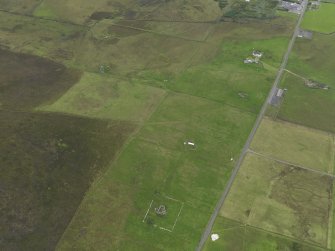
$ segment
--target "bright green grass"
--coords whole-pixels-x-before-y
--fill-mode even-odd
[[[288,166],[251,154],[247,156],[223,207],[221,210],[220,215],[240,222],[246,224],[264,229],[269,231],[326,246],[327,242],[328,216],[330,191],[332,186],[332,178],[327,176],[322,176],[313,172]]]
[[[230,159],[237,158],[255,120],[255,116],[245,113],[233,108],[190,96],[171,93],[165,100],[135,138],[127,146],[116,163],[111,166],[102,179],[94,183],[58,245],[58,250],[87,250],[93,247],[98,250],[116,250],[120,249],[131,250],[138,243],[136,250],[192,250],[197,244],[215,205],[225,185],[234,164]],[[149,207],[150,203],[158,195],[162,198],[167,196],[184,203],[183,207],[173,232],[164,231],[148,223],[143,223],[143,219]],[[195,150],[183,144],[188,140],[195,142],[197,146]],[[173,205],[171,214],[175,215],[176,209]],[[158,225],[159,221],[154,220]]]
[[[192,67],[178,76],[174,77],[170,75],[168,76],[161,75],[150,72],[142,73],[141,77],[145,78],[147,84],[197,96],[224,103],[254,112],[258,111],[267,95],[275,76],[277,68],[281,60],[282,54],[287,45],[288,39],[285,37],[277,37],[277,38],[249,41],[231,39],[222,43],[220,50],[215,58],[211,62]],[[243,60],[251,55],[254,48],[264,52],[264,58],[265,66],[260,65],[247,65],[243,63]],[[152,79],[150,82],[146,79]],[[245,95],[242,97],[238,94]]]
[[[304,19],[302,23],[302,28],[319,32],[326,33],[330,33],[335,32],[335,20],[334,16],[335,10],[335,4],[331,3],[322,3],[319,9],[318,10],[308,11],[305,15]]]
[[[65,94],[53,104],[41,107],[38,109],[45,111],[62,112],[98,118],[127,120],[136,121],[143,121],[148,118],[164,95],[165,91],[161,89],[135,84],[131,84],[125,81],[117,79],[101,74],[85,73],[79,82],[75,85]]]
[[[331,134],[284,122],[278,121],[276,122],[269,119],[264,119],[251,145],[251,149],[257,152],[262,153],[271,157],[290,162],[291,163],[299,165],[329,173],[333,173],[333,144],[334,146],[333,137]]]
[[[313,39],[311,40],[298,39],[290,56],[289,62],[287,68],[293,72],[298,74],[308,79],[312,79],[326,84],[334,88],[335,88],[335,77],[334,73],[335,57],[335,34],[332,35],[314,34]]]
[[[332,108],[335,106],[335,94],[334,89],[326,90],[311,89],[304,85],[304,81],[300,78],[288,73],[286,73],[281,84],[281,88],[287,88],[288,90],[286,93],[278,115],[280,119],[323,130],[331,132],[335,132],[335,114]]]
[[[324,250],[324,249],[300,243],[296,239],[296,241],[276,235],[247,226],[235,221],[219,216],[216,220],[213,229],[212,233],[217,233],[221,237],[216,241],[214,242],[209,238],[204,249],[206,251],[223,251],[227,250],[232,251],[296,251],[302,250],[307,251],[320,251]]]
[[[34,16],[40,17],[53,19],[57,19],[57,15],[54,10],[44,3],[46,2],[44,1],[36,8],[33,14],[34,14]]]

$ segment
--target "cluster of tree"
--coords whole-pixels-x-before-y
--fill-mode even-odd
[[[248,1],[244,0],[214,0],[217,1],[221,9],[223,9],[225,17],[238,18],[272,18],[275,16],[277,7],[279,3],[279,0],[252,0]]]

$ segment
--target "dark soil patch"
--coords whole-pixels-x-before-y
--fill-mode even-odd
[[[20,54],[0,49],[0,108],[7,109],[29,109],[37,106],[43,103],[54,101],[70,88],[75,83],[80,79],[81,75],[80,71],[67,69],[64,65],[39,57],[25,54]]]
[[[111,19],[113,19],[115,16],[116,15],[110,12],[94,12],[90,17],[90,19],[95,20]]]
[[[98,173],[103,171],[135,127],[131,124],[117,121],[113,122],[54,114],[38,114],[0,111],[0,150],[1,154],[0,161],[0,250],[54,250],[56,244],[69,223],[89,186]]]

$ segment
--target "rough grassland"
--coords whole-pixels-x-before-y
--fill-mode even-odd
[[[17,13],[28,14],[32,14],[34,10],[43,0],[18,0],[12,1],[4,0],[0,0],[0,9]]]
[[[263,231],[259,229],[244,225],[238,222],[219,216],[216,220],[215,224],[213,228],[213,233],[219,234],[220,239],[214,242],[209,238],[204,249],[206,251],[221,251],[225,250],[234,251],[303,251],[325,251],[325,249],[320,248],[309,245],[305,243],[304,244],[292,239],[285,238],[282,236],[276,235]]]
[[[331,246],[334,250],[335,248],[335,219],[334,221],[335,217],[335,190],[334,192],[335,182],[333,185],[333,217],[332,222],[333,220],[332,225],[333,223],[332,234],[332,240],[331,245],[333,246]]]
[[[251,149],[255,151],[269,156],[270,157],[290,162],[290,163],[300,165],[329,173],[333,173],[334,163],[333,156],[334,146],[333,137],[331,134],[285,122],[279,121],[274,121],[270,119],[264,119],[251,145]]]
[[[285,97],[280,109],[278,116],[281,119],[314,128],[335,133],[335,114],[332,108],[335,106],[335,94],[334,89],[326,90],[311,89],[305,86],[302,79],[291,74],[285,74],[281,84],[281,88],[287,88],[288,90],[285,95]]]
[[[63,20],[81,24],[88,23],[92,20],[91,17],[107,16],[112,19],[144,19],[148,20],[195,21],[210,21],[215,20],[220,14],[220,10],[217,3],[211,0],[196,0],[174,1],[154,1],[118,0],[109,0],[83,1],[75,0],[71,1],[63,0],[45,0],[41,6],[35,10],[35,15],[45,17],[54,18],[58,20]]]
[[[189,250],[195,247],[234,164],[230,159],[236,158],[249,133],[255,117],[247,113],[243,113],[238,110],[202,99],[180,94],[170,94],[139,133],[137,137],[128,145],[116,163],[109,169],[104,177],[93,185],[59,243],[58,250],[89,250],[93,248],[100,250],[133,250],[135,246],[137,250]],[[158,227],[168,224],[154,218],[150,221],[142,222],[152,199],[158,196],[163,197],[167,196],[182,202],[184,205],[173,232],[162,230]],[[197,144],[195,149],[184,144],[187,139]],[[171,214],[175,214],[175,208]]]
[[[85,73],[79,82],[75,85],[64,95],[54,103],[50,105],[40,107],[38,110],[58,112],[64,112],[98,118],[138,121],[145,121],[155,108],[164,95],[166,91],[156,88],[136,84],[132,84],[126,81],[114,78],[101,74]]]
[[[330,33],[335,32],[335,21],[334,17],[335,9],[335,4],[331,3],[322,3],[319,9],[314,11],[308,11],[306,14],[302,23],[302,28],[318,32],[326,33]]]
[[[304,77],[308,79],[312,79],[328,85],[335,89],[335,77],[334,73],[335,57],[335,34],[332,35],[314,34],[312,40],[298,39],[290,56],[290,57],[287,69]]]
[[[27,16],[15,15],[4,12],[0,12],[0,40],[1,48],[9,49],[13,51],[17,52],[46,57],[48,58],[67,65],[71,64],[74,56],[74,51],[77,46],[78,41],[81,39],[82,35],[85,31],[84,27],[77,26],[29,17]]]
[[[288,166],[254,155],[247,155],[241,170],[238,175],[225,203],[220,214],[225,217],[236,220],[242,223],[261,228],[270,231],[325,246],[327,245],[327,233],[329,217],[329,207],[331,200],[332,178],[327,176],[321,176],[313,172]]]
[[[5,109],[30,109],[39,105],[56,100],[60,96],[65,92],[80,79],[81,74],[78,70],[67,69],[64,65],[56,63],[52,61],[35,56],[24,54],[14,53],[0,49],[0,86],[1,90],[0,95],[0,108]]]
[[[135,127],[129,123],[116,121],[110,122],[53,114],[40,114],[0,111],[0,150],[1,154],[0,161],[1,174],[0,179],[0,216],[0,250],[54,250],[57,243],[74,214],[84,195],[91,183],[105,168],[115,155],[124,142],[128,135]]]

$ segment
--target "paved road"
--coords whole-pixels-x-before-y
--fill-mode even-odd
[[[302,11],[295,28],[294,33],[291,39],[287,50],[284,56],[276,78],[274,82],[271,90],[258,116],[254,126],[250,134],[239,158],[237,162],[230,178],[219,200],[213,213],[210,218],[208,223],[204,231],[200,241],[195,251],[201,251],[210,234],[211,234],[212,228],[215,220],[218,215],[221,208],[230,190],[238,172],[251,144],[256,132],[259,127],[262,120],[264,116],[269,102],[276,90],[282,78],[283,74],[288,62],[289,56],[293,48],[296,38],[298,34],[303,17],[305,12],[307,8],[307,0],[304,0],[303,3],[303,11]]]

